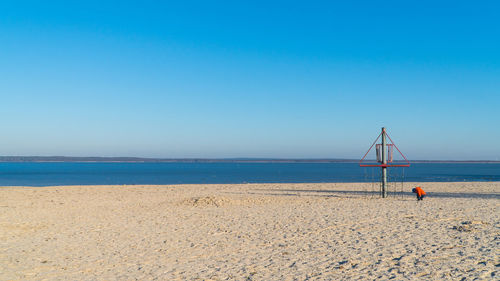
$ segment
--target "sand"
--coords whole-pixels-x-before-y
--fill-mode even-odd
[[[500,278],[500,193],[500,182],[463,183],[421,183],[430,196],[418,203],[412,193],[382,199],[372,192],[372,185],[355,183],[301,184],[188,185],[166,186],[70,186],[48,187],[0,187],[0,280],[371,280],[375,279],[418,280],[491,280]],[[405,183],[406,192],[418,183]]]

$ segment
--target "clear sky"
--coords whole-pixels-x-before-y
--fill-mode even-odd
[[[498,1],[169,1],[77,1],[1,1],[0,6],[0,155],[132,156],[151,157],[210,157],[361,158],[384,125],[401,150],[411,159],[443,159],[498,160],[500,155],[500,5]]]

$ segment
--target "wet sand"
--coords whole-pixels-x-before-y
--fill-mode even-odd
[[[422,183],[429,196],[419,203],[409,191],[418,183],[405,183],[405,194],[393,194],[387,199],[378,198],[377,188],[369,184],[354,183],[139,186],[0,187],[0,280],[279,280],[337,280],[408,279],[449,280],[471,279],[490,280],[500,278],[500,182]]]

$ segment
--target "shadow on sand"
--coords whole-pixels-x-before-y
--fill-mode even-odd
[[[259,189],[259,191],[263,191],[274,192],[268,195],[295,195],[298,193],[318,193],[323,194],[322,196],[348,197],[349,196],[379,196],[381,192],[377,191],[361,191],[339,190],[309,190],[287,189]],[[500,193],[465,193],[443,192],[427,192],[427,198],[464,198],[487,199],[500,199]],[[415,196],[412,192],[388,192],[388,197],[399,197],[404,196],[406,197]],[[277,192],[283,192],[281,193],[275,193]]]

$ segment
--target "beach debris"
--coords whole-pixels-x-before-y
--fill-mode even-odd
[[[193,197],[182,201],[182,204],[191,206],[196,207],[204,207],[211,206],[220,207],[226,205],[227,205],[232,201],[229,199],[224,197],[216,196],[207,196],[205,197]]]
[[[488,224],[487,222],[479,221],[465,221],[461,222],[461,225],[455,226],[454,225],[452,229],[457,230],[461,232],[471,232],[475,230],[476,230],[477,227],[476,226],[480,225],[484,225]]]
[[[453,229],[461,232],[471,232],[473,229],[469,226],[471,225],[461,225],[459,226],[453,226],[452,230]]]
[[[334,268],[336,269],[345,269],[349,263],[349,260],[342,260],[344,261],[340,261],[336,264],[339,265]]]

